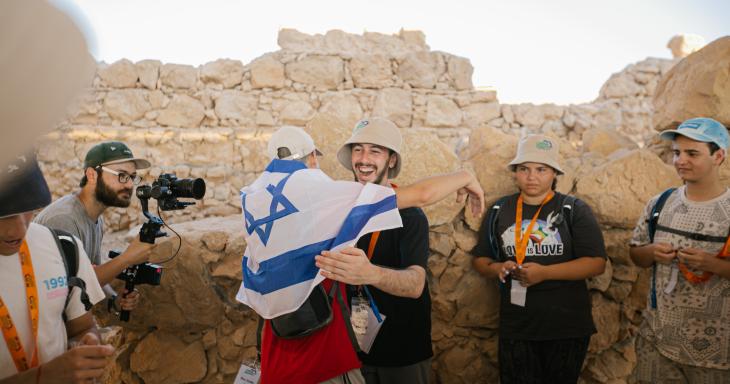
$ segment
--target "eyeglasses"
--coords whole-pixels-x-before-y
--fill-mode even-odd
[[[139,175],[135,174],[130,174],[123,172],[118,171],[102,166],[99,168],[107,172],[112,174],[118,176],[118,180],[120,184],[125,184],[131,180],[134,185],[138,185],[142,179]]]

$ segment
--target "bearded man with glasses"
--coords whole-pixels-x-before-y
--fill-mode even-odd
[[[119,273],[129,266],[146,262],[149,258],[153,245],[141,242],[137,236],[122,254],[112,259],[102,255],[101,248],[103,233],[103,212],[110,207],[129,207],[134,191],[134,187],[142,180],[136,170],[150,168],[149,161],[135,157],[127,145],[121,142],[102,142],[92,147],[87,153],[84,163],[84,174],[80,183],[80,190],[60,198],[42,210],[33,221],[48,227],[68,232],[80,239],[91,262],[95,267],[97,278],[109,295],[116,310],[133,310],[139,302],[139,292],[121,292],[121,299],[115,300],[116,296],[108,285]]]

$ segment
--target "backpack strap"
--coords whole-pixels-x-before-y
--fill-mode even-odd
[[[62,230],[54,229],[49,228],[52,234],[61,255],[66,270],[68,291],[62,316],[64,322],[68,320],[65,311],[70,302],[71,294],[74,287],[80,288],[80,299],[84,306],[86,311],[90,310],[92,306],[88,295],[86,291],[86,284],[84,280],[77,276],[79,267],[79,254],[77,245],[72,235]]]
[[[487,241],[491,255],[495,261],[502,261],[499,239],[498,228],[498,217],[501,209],[506,203],[509,196],[504,196],[495,202],[489,210],[485,222],[487,227],[485,231],[487,236]]]
[[[564,195],[563,199],[561,203],[561,210],[564,217],[564,221],[567,226],[572,239],[573,235],[573,223],[574,209],[577,198],[571,195]]]
[[[649,218],[647,220],[647,228],[650,241],[653,244],[655,234],[658,227],[659,216],[668,198],[677,188],[668,188],[660,195],[652,208]],[[657,309],[656,279],[656,263],[653,263],[652,268],[651,290],[650,295],[650,304],[652,309]]]
[[[352,345],[356,353],[360,353],[361,351],[350,320],[350,313],[344,299],[341,290],[334,287],[339,287],[340,283],[336,281],[333,281],[333,288],[330,292],[330,295],[332,295],[332,290],[336,291],[336,298],[339,304],[341,313],[344,321],[345,321],[346,329]]]

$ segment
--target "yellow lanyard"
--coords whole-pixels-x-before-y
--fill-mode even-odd
[[[19,254],[25,286],[28,309],[32,325],[33,339],[35,346],[30,364],[27,362],[27,356],[7,307],[0,296],[0,323],[6,344],[9,351],[12,356],[18,372],[22,372],[38,365],[38,358],[37,337],[38,331],[39,309],[38,295],[33,266],[29,249],[25,240],[23,240]]]
[[[537,211],[533,217],[523,237],[522,232],[522,208],[523,198],[521,193],[519,196],[517,202],[515,228],[515,251],[517,263],[521,266],[526,256],[527,247],[533,227],[544,205],[551,200],[554,195],[555,194],[551,191],[543,200]]]

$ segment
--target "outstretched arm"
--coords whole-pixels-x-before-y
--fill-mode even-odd
[[[484,209],[484,192],[476,177],[466,170],[461,170],[455,172],[424,178],[410,185],[401,187],[396,189],[397,205],[399,209],[414,207],[424,207],[435,203],[443,199],[452,193],[457,192],[457,201],[462,202],[468,197],[470,209],[475,216],[480,216]]]

